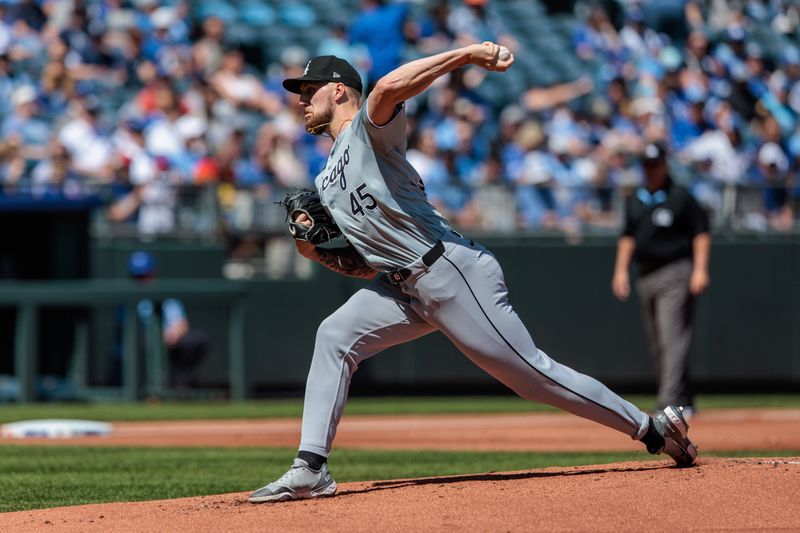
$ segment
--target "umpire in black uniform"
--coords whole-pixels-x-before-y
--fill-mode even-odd
[[[706,290],[709,284],[708,266],[711,242],[707,215],[686,188],[673,183],[669,174],[665,149],[660,143],[651,143],[646,146],[642,155],[645,183],[627,201],[623,234],[619,238],[611,291],[621,300],[626,300],[630,293],[629,267],[632,260],[636,262],[638,269],[637,291],[640,298],[646,335],[659,380],[658,399],[660,408],[670,405],[681,405],[687,408],[685,412],[691,413],[694,407],[688,380],[687,356],[692,334],[695,298]]]

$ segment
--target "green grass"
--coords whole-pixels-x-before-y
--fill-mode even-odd
[[[0,512],[89,503],[159,499],[253,490],[283,473],[295,452],[289,449],[53,447],[46,446],[0,445]],[[604,463],[628,460],[644,461],[653,459],[644,453],[436,452],[336,450],[330,461],[337,481],[409,478]],[[301,416],[302,400],[245,401],[241,403],[208,402],[61,404],[0,405],[0,423],[33,418],[77,418],[112,421],[135,420],[216,419]],[[509,396],[493,397],[382,398],[351,398],[346,414],[428,414],[551,411],[555,409]],[[800,407],[800,396],[780,395],[715,396],[700,396],[698,404],[699,409],[752,407],[771,408]],[[799,450],[788,452],[761,451],[725,453],[724,456],[800,456]],[[656,399],[650,396],[626,396],[643,409],[653,408]]]
[[[280,476],[290,463],[294,449],[142,448],[24,446],[11,445],[0,447],[0,512],[92,503],[147,500],[228,493],[253,490]],[[338,482],[407,478],[531,469],[552,466],[596,464],[630,460],[647,461],[654,458],[646,453],[543,453],[521,452],[424,452],[336,450],[331,458],[332,472]],[[799,452],[747,452],[735,455],[750,456],[799,456]]]
[[[212,419],[230,419],[280,417],[299,417],[302,413],[302,399],[297,399],[240,402],[166,402],[153,404],[143,403],[113,403],[0,405],[0,423],[39,418],[75,418],[108,421],[143,420]],[[556,412],[554,408],[540,404],[525,401],[513,396],[489,396],[485,397],[412,397],[350,398],[346,413],[350,415],[484,413],[521,412]],[[800,408],[800,395],[706,395],[698,397],[697,405],[700,409],[721,408]],[[654,397],[630,395],[625,397],[645,410],[652,409],[656,402]]]

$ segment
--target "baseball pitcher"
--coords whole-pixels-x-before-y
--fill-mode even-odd
[[[503,273],[495,257],[483,246],[459,235],[427,200],[422,179],[406,159],[406,117],[404,101],[422,92],[438,78],[464,66],[475,65],[489,71],[503,72],[514,64],[514,56],[496,44],[485,41],[404,64],[381,79],[361,106],[361,76],[349,63],[332,55],[312,58],[301,77],[284,80],[285,89],[298,94],[308,132],[329,135],[335,140],[325,168],[315,179],[316,191],[301,191],[285,200],[291,230],[300,253],[340,273],[372,280],[319,325],[305,393],[301,443],[292,467],[283,476],[251,494],[249,501],[255,503],[334,495],[337,488],[326,463],[347,398],[351,378],[361,362],[387,348],[440,330],[473,362],[524,398],[553,405],[624,433],[643,442],[651,453],[667,453],[681,466],[693,465],[697,450],[687,436],[688,426],[679,407],[669,406],[652,418],[596,380],[556,362],[538,348],[510,303]],[[342,234],[350,245],[342,250],[317,247],[329,236]]]

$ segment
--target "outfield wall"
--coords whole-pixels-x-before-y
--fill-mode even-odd
[[[654,382],[634,294],[630,302],[622,303],[613,298],[609,288],[615,248],[614,238],[598,237],[583,240],[580,245],[568,244],[561,238],[480,239],[497,254],[504,268],[513,303],[540,348],[558,360],[617,387],[646,390]],[[702,389],[722,388],[739,391],[800,386],[800,239],[787,237],[715,237],[711,266],[712,289],[699,302],[696,334],[691,351],[691,373]],[[246,305],[246,332],[247,372],[250,391],[257,396],[303,389],[317,325],[363,283],[320,270],[308,281],[249,281]],[[412,343],[392,349],[363,364],[354,380],[353,389],[372,392],[410,390],[471,392],[496,388],[497,384],[455,350],[443,336],[436,333]],[[162,277],[219,277],[226,251],[217,245],[115,243],[94,243],[91,268],[95,276],[123,276],[126,258],[132,248],[150,248],[157,256]],[[210,385],[221,384],[226,372],[224,320],[220,320],[219,311],[203,305],[188,310],[193,324],[210,331],[215,340],[211,355],[201,368],[201,381]],[[108,371],[108,347],[113,331],[112,315],[102,311],[96,313],[93,341],[94,379],[101,379]]]

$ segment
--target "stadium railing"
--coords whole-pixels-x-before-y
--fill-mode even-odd
[[[42,307],[96,306],[114,304],[126,306],[122,328],[123,398],[132,401],[139,399],[142,392],[158,396],[166,391],[167,365],[166,356],[159,336],[143,350],[139,349],[137,302],[144,298],[159,300],[167,298],[179,298],[184,301],[197,301],[216,302],[228,308],[227,329],[228,374],[231,400],[244,400],[247,393],[244,342],[244,304],[245,288],[237,282],[217,279],[167,279],[155,281],[145,286],[128,279],[94,279],[90,280],[32,281],[5,281],[0,284],[0,306],[11,306],[17,309],[14,343],[14,370],[20,389],[18,401],[22,403],[34,401],[36,396],[37,358],[30,355],[38,353],[40,334],[38,315]],[[72,378],[78,388],[88,387],[88,320],[82,319],[77,322],[72,364]],[[147,367],[147,376],[142,376],[141,369]],[[81,391],[91,396],[90,387]],[[146,365],[142,365],[141,356],[145,357]]]

